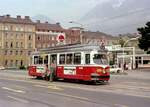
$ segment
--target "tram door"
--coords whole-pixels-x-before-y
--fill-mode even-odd
[[[50,65],[55,64],[56,66],[57,62],[57,54],[54,54],[50,56]]]
[[[57,61],[57,54],[54,54],[50,55],[50,67],[49,68],[51,72],[51,77],[49,77],[53,80],[56,75],[56,71]]]

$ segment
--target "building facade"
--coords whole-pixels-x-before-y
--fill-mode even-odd
[[[60,24],[61,23],[51,24],[47,22],[43,23],[41,23],[39,19],[37,22],[33,22],[30,18],[29,16],[22,17],[18,15],[18,16],[14,18],[9,15],[4,15],[6,16],[0,16],[0,66],[3,66],[7,68],[18,68],[21,66],[25,66],[25,67],[29,65],[30,57],[31,52],[32,52],[40,48],[44,48],[57,46],[55,45],[72,44],[79,43],[86,44],[90,43],[99,44],[103,43],[106,45],[112,45],[114,41],[118,40],[116,38],[101,32],[97,32],[85,31],[82,29],[75,27],[67,29],[62,28]]]
[[[0,64],[1,66],[5,66],[7,68],[18,68],[21,66],[28,66],[29,60],[29,56],[31,52],[35,49],[35,25],[32,21],[29,16],[25,16],[23,19],[21,16],[17,16],[16,18],[10,16],[10,15],[6,15],[4,16],[0,16],[0,57]]]
[[[36,42],[35,46],[37,49],[41,48],[45,48],[54,46],[58,45],[58,37],[60,34],[65,36],[65,34],[64,30],[60,25],[59,23],[53,24],[49,24],[48,22],[42,23],[38,20],[36,23],[36,29],[35,44]]]

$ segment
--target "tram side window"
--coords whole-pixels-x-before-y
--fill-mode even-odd
[[[39,59],[38,61],[38,56],[34,56],[34,64],[38,64],[39,62],[38,63]]]
[[[43,64],[43,59],[40,55],[39,58],[39,64]]]
[[[74,56],[74,64],[81,64],[81,53],[75,53]]]
[[[85,57],[85,64],[90,64],[90,54],[86,54]]]
[[[59,58],[59,64],[65,64],[65,54],[61,54]]]
[[[48,56],[47,54],[44,58],[44,64],[48,64]]]
[[[56,55],[51,55],[51,59],[50,57],[51,61],[50,63],[53,64],[57,64],[57,55],[55,54]]]
[[[66,64],[72,64],[73,58],[73,54],[67,54],[66,59]]]

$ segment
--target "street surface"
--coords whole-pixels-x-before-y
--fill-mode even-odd
[[[38,80],[27,75],[27,71],[4,70],[1,70],[0,73],[0,107],[150,107],[150,71],[148,70],[143,71],[145,70],[132,71],[128,72],[128,75],[111,75],[111,79],[108,84],[90,85],[85,84],[81,83],[77,83],[61,81],[51,82],[42,80]]]

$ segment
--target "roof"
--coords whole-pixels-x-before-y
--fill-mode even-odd
[[[65,52],[69,52],[67,51],[72,52],[73,52],[77,51],[75,52],[80,51],[91,51],[96,50],[100,52],[107,52],[107,49],[103,48],[100,48],[102,47],[98,45],[86,44],[82,44],[76,43],[78,44],[69,44],[63,45],[52,47],[47,48],[43,49],[39,49],[38,51],[44,53],[42,52],[46,53],[50,53]]]
[[[12,17],[9,15],[3,15],[5,16],[0,16],[0,22],[3,23],[9,23],[22,24],[34,24],[34,23],[30,18],[29,16],[25,16],[24,18],[21,18],[21,16],[17,16],[16,18]]]
[[[36,25],[36,29],[43,30],[51,30],[60,31],[64,31],[64,30],[60,25],[59,23],[53,24],[47,23],[49,22],[43,23],[38,23],[37,21]]]
[[[97,38],[98,37],[110,39],[115,39],[117,38],[110,35],[106,34],[102,32],[97,31],[99,32],[86,31],[83,31],[83,36],[88,37],[96,37]]]

